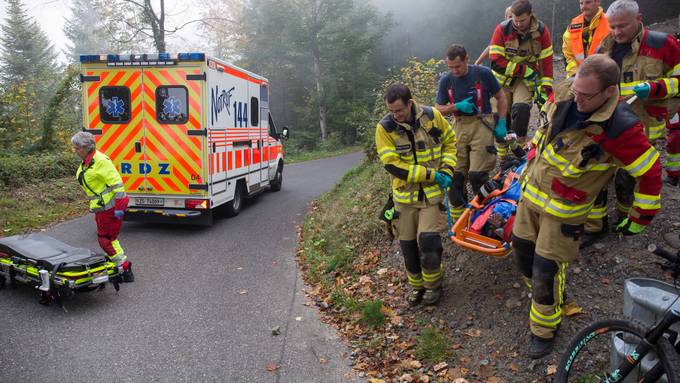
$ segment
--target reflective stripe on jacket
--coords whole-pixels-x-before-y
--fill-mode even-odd
[[[376,125],[376,148],[380,159],[391,176],[391,183],[394,201],[403,204],[416,204],[425,202],[425,198],[432,203],[438,203],[443,197],[442,190],[435,181],[436,171],[441,171],[452,177],[456,162],[456,138],[454,130],[438,110],[430,107],[417,105],[414,101],[412,112],[415,117],[415,127],[405,123],[397,123],[389,113]]]
[[[593,207],[597,195],[613,176],[616,167],[623,167],[637,180],[634,206],[630,213],[631,221],[647,225],[660,208],[661,170],[658,152],[648,143],[639,120],[627,104],[618,100],[618,93],[613,96],[585,122],[575,126],[563,128],[570,106],[574,102],[569,90],[570,80],[556,88],[555,96],[546,105],[549,122],[540,128],[532,141],[528,164],[522,179],[522,197],[535,209],[551,214],[559,220],[569,223],[582,223]]]
[[[680,101],[677,97],[680,93],[680,43],[673,36],[663,33],[642,28],[631,44],[631,51],[623,58],[621,70],[620,91],[622,97],[629,98],[635,94],[633,88],[640,83],[649,82],[652,88],[648,99],[635,101],[632,105],[634,111],[640,118],[645,128],[645,132],[651,142],[663,137],[666,122],[677,108]],[[615,41],[610,34],[602,43],[597,52],[611,55]]]
[[[529,31],[530,38],[522,39],[513,26],[511,19],[504,21],[497,26],[492,37],[489,53],[492,64],[492,71],[502,86],[510,86],[514,79],[523,80],[531,90],[535,86],[553,86],[553,50],[550,32],[545,24],[533,17]],[[522,70],[524,64],[539,74],[534,82],[523,78],[527,70]]]
[[[90,200],[89,207],[91,212],[101,211],[110,209],[115,206],[115,200],[126,198],[123,181],[115,166],[108,156],[96,150],[88,163],[83,162],[79,167],[76,174],[76,178]]]
[[[588,35],[587,50],[585,49],[583,36],[585,21],[583,13],[573,19],[563,35],[563,53],[567,63],[566,69],[568,77],[574,76],[579,65],[584,61],[586,57],[596,53],[597,49],[610,32],[610,28],[605,14],[600,6],[597,12],[586,29]]]

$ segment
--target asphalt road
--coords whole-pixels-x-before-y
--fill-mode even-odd
[[[125,223],[120,239],[133,265],[136,281],[122,286],[119,294],[110,286],[104,290],[78,295],[66,303],[66,313],[55,305],[45,307],[38,303],[36,292],[28,287],[0,289],[0,382],[259,382],[344,382],[350,369],[341,354],[346,351],[332,329],[320,323],[314,309],[304,306],[303,284],[294,259],[296,240],[295,226],[302,221],[309,201],[336,184],[345,172],[360,162],[362,155],[357,154],[285,166],[283,189],[277,193],[266,192],[234,218],[219,219],[209,228]],[[74,246],[98,249],[93,218],[89,215],[53,227],[45,233]],[[280,325],[281,335],[273,336],[270,329]],[[274,372],[266,370],[270,362],[280,367]]]

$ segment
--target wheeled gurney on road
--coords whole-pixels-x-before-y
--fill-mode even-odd
[[[0,238],[0,288],[4,287],[6,281],[15,286],[18,283],[33,285],[40,291],[41,303],[48,303],[54,301],[59,304],[63,304],[63,299],[77,292],[89,291],[104,287],[106,283],[112,283],[117,292],[121,281],[121,270],[105,255],[96,253],[92,250],[73,247],[46,235],[40,234],[30,234]]]

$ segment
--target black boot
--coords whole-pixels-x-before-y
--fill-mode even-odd
[[[584,232],[581,237],[580,246],[579,244],[579,249],[584,249],[598,242],[603,239],[608,234],[606,229],[599,232],[592,233],[588,232]]]
[[[131,262],[127,262],[127,268],[124,268],[124,270],[121,275],[122,281],[122,282],[126,283],[129,283],[134,282],[134,275],[131,266]]]
[[[429,306],[436,305],[439,301],[442,295],[442,287],[434,289],[429,289],[425,290],[425,292],[423,296],[423,303],[424,303]]]
[[[540,359],[546,356],[551,352],[554,341],[554,338],[547,339],[538,337],[532,333],[528,351],[528,356],[532,359]]]

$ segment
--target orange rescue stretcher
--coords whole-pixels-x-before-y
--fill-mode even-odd
[[[510,168],[510,169],[504,172],[500,172],[493,177],[491,181],[486,183],[482,188],[480,194],[473,197],[459,219],[452,225],[450,239],[457,245],[463,248],[484,254],[490,256],[499,258],[506,257],[511,251],[511,244],[510,235],[515,218],[514,214],[508,218],[505,224],[505,234],[502,241],[482,234],[473,229],[473,224],[472,219],[476,213],[481,211],[491,203],[496,203],[496,201],[504,201],[512,203],[516,206],[517,200],[503,199],[503,195],[512,187],[519,187],[519,176],[524,167],[524,164]]]

